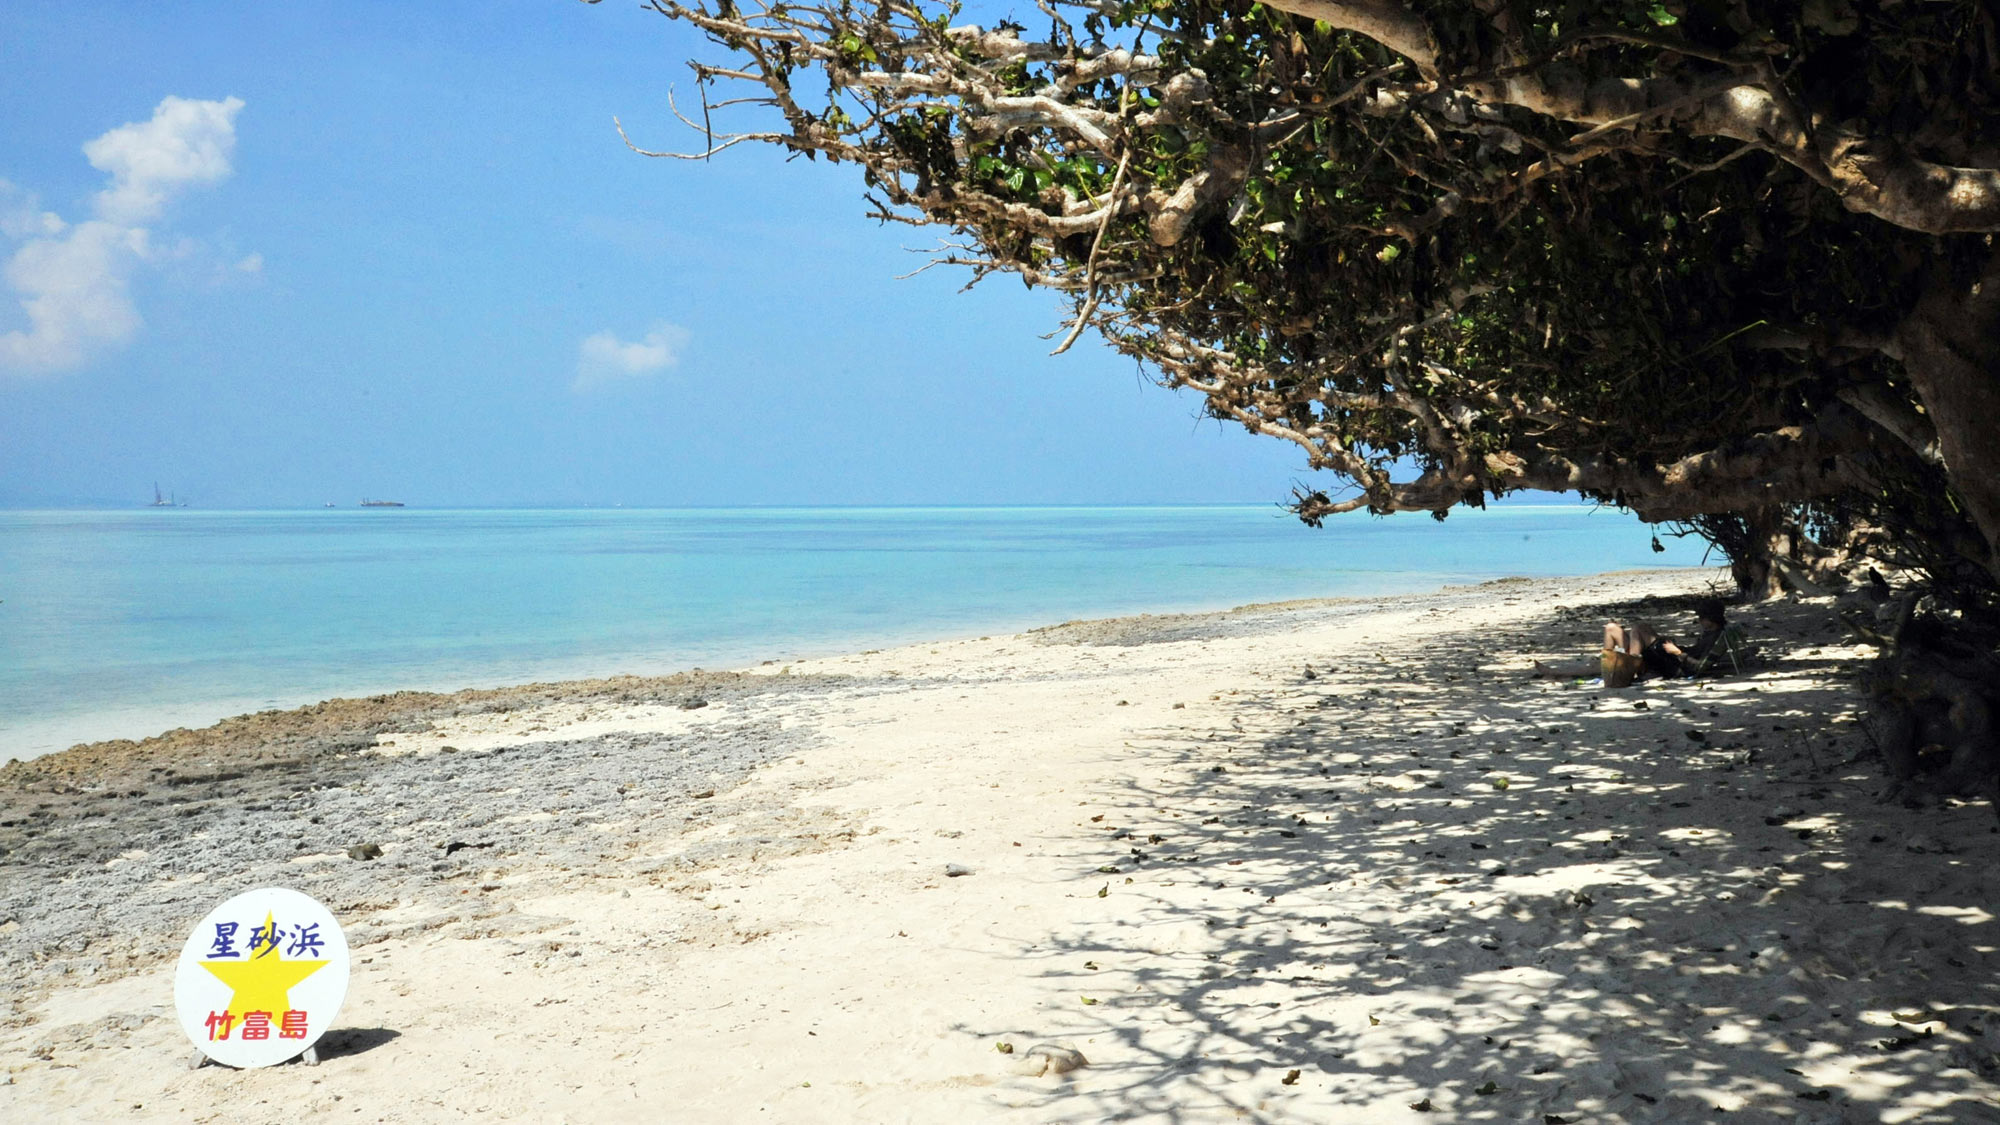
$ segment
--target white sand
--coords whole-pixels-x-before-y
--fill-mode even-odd
[[[410,906],[346,920],[356,954],[352,992],[320,1067],[187,1071],[188,1046],[170,1017],[170,963],[107,980],[56,981],[27,1024],[0,1030],[0,1120],[790,1122],[1994,1121],[2000,1074],[1992,813],[1983,807],[1883,808],[1873,762],[1845,763],[1866,745],[1843,672],[1868,652],[1841,643],[1820,605],[1779,603],[1744,615],[1779,659],[1771,668],[1709,684],[1644,685],[1621,693],[1523,679],[1529,658],[1580,658],[1596,641],[1602,603],[1705,588],[1711,574],[1502,584],[1373,606],[1328,604],[1084,626],[761,669],[854,675],[851,689],[683,711],[657,707],[466,717],[431,733],[385,736],[384,754],[480,750],[522,739],[727,723],[729,707],[776,709],[817,743],[712,799],[710,814],[686,823],[608,822],[600,830],[638,843],[616,866],[571,870],[524,868],[464,894],[510,905],[502,921],[427,928]],[[1077,1049],[1090,1065],[1063,1076],[1016,1073],[1039,1043]]]

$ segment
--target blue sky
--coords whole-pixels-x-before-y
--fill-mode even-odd
[[[713,49],[630,1],[513,0],[212,5],[51,5],[0,1],[0,263],[0,507],[140,503],[156,482],[204,507],[349,505],[366,495],[430,506],[836,504],[1277,501],[1301,475],[1297,450],[1194,419],[1195,400],[1147,385],[1128,361],[1089,345],[1048,358],[1058,301],[1001,279],[959,295],[964,276],[937,270],[903,282],[925,233],[863,219],[859,173],[741,148],[704,165],[648,159],[626,150],[611,126],[616,114],[640,145],[684,148],[695,141],[668,113],[667,88],[689,89],[684,60]]]

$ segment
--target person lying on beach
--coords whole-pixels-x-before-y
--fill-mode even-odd
[[[1633,678],[1689,678],[1735,668],[1744,643],[1741,629],[1727,624],[1725,603],[1719,599],[1704,599],[1694,607],[1701,636],[1686,648],[1656,631],[1649,623],[1636,619],[1629,623],[1607,622],[1602,645],[1606,654],[1637,655],[1640,663]],[[1552,668],[1535,660],[1532,675],[1536,678],[1570,679],[1596,676],[1606,665],[1602,663]]]

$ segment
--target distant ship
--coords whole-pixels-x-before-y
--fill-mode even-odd
[[[384,507],[399,508],[405,506],[403,502],[387,500],[377,500],[363,499],[359,505],[363,507]]]
[[[155,497],[149,506],[157,508],[162,507],[182,507],[187,506],[170,496],[163,496],[155,482]]]

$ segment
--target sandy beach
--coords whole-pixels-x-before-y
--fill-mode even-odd
[[[1288,603],[1212,614],[1123,618],[727,672],[332,702],[136,743],[102,743],[0,769],[0,1120],[181,1121],[1172,1122],[1983,1122],[2000,1120],[2000,1006],[1994,812],[1982,804],[1886,805],[1851,673],[1872,653],[1839,631],[1826,601],[1780,599],[1736,614],[1767,658],[1738,676],[1626,688],[1528,679],[1529,662],[1593,656],[1604,619],[1640,615],[1683,633],[1718,571],[1499,582],[1392,600]],[[315,895],[342,919],[354,951],[352,990],[318,1067],[196,1068],[171,1011],[173,960],[194,921],[231,893],[270,884]]]

